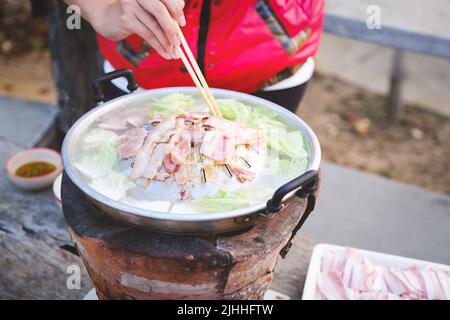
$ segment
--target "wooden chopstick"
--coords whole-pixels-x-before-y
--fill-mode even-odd
[[[186,52],[187,56],[195,71],[197,77],[205,91],[208,98],[214,110],[214,112],[217,116],[222,117],[219,108],[209,87],[198,65],[182,32],[178,25],[178,33],[180,40],[181,44]],[[182,59],[184,55],[181,55]],[[183,60],[183,63],[187,63]]]
[[[189,62],[181,48],[179,47],[178,46],[177,51],[181,58],[184,64],[196,86],[200,92],[202,97],[213,115],[218,116],[218,115],[214,107],[210,101],[204,89],[200,83],[199,80],[196,75]]]

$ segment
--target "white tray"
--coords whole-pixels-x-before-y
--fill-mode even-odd
[[[348,247],[326,244],[319,244],[314,247],[310,261],[307,274],[302,296],[302,300],[314,300],[316,296],[316,289],[317,279],[320,269],[321,260],[323,255],[328,252],[333,252],[340,253],[347,249]],[[372,263],[386,266],[402,268],[408,268],[414,265],[426,265],[441,270],[450,272],[450,266],[431,262],[398,256],[359,249],[354,248],[357,250],[363,255],[369,259]]]

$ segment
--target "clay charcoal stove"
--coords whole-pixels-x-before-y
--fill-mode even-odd
[[[62,189],[64,215],[72,238],[95,287],[99,299],[230,299],[257,300],[262,299],[272,280],[274,269],[279,258],[287,255],[293,238],[314,207],[317,191],[306,197],[295,197],[279,212],[270,219],[251,227],[226,234],[187,235],[160,233],[139,228],[118,222],[102,212],[71,181],[68,177],[64,175]]]

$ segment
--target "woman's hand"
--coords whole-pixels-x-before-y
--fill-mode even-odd
[[[136,34],[140,36],[162,56],[167,59],[175,59],[180,58],[175,49],[180,43],[177,24],[183,27],[186,23],[183,11],[184,5],[184,0],[99,0],[95,1],[89,0],[66,0],[67,3],[80,6],[82,16],[86,18],[97,32],[106,37],[113,40],[121,40],[132,34]]]

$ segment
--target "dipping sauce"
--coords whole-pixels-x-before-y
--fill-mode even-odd
[[[20,177],[29,178],[42,176],[50,173],[56,170],[56,166],[53,164],[46,162],[31,162],[21,166],[16,170],[15,175]]]

